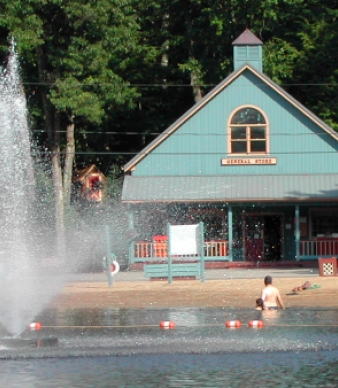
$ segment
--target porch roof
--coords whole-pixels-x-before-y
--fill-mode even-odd
[[[239,176],[149,176],[145,177],[137,176],[125,176],[122,194],[122,201],[131,203],[144,202],[256,202],[283,202],[288,201],[292,202],[305,201],[338,201],[338,174],[320,174],[312,175],[261,175]]]

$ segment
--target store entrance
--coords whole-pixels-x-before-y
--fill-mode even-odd
[[[245,217],[245,259],[248,261],[275,261],[281,259],[283,246],[282,243],[283,239],[282,232],[282,215],[251,215]]]

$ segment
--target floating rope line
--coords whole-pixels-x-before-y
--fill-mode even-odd
[[[56,329],[69,329],[73,328],[90,329],[123,328],[143,328],[158,327],[158,324],[146,324],[142,325],[109,325],[79,326],[60,325],[56,326],[48,326],[44,325],[43,328]],[[266,324],[265,328],[266,327],[338,327],[338,324]],[[188,325],[177,325],[177,327],[197,328],[202,327],[215,327],[219,326],[220,327],[224,326],[224,323],[216,323],[214,324]]]

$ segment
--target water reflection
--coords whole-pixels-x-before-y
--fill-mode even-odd
[[[338,358],[338,352],[324,352],[287,353],[283,352],[267,354],[267,353],[222,355],[170,355],[115,357],[76,358],[60,359],[24,360],[14,363],[10,361],[3,361],[0,382],[5,383],[12,388],[27,387],[41,388],[62,387],[73,388],[77,387],[88,388],[93,387],[97,388],[120,387],[129,388],[168,387],[226,387],[241,388],[250,386],[257,387],[285,387],[296,386],[300,388],[305,387],[336,387],[338,380],[336,373],[336,362]]]

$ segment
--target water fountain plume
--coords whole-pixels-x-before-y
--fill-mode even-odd
[[[93,211],[86,213],[77,212],[76,207],[67,210],[64,233],[65,239],[59,242],[55,227],[54,195],[48,191],[48,179],[44,173],[46,167],[40,160],[38,168],[31,154],[32,148],[29,129],[27,104],[21,81],[19,63],[14,41],[12,40],[6,67],[0,71],[0,151],[2,158],[2,170],[0,176],[0,296],[0,323],[13,335],[19,336],[58,292],[73,273],[82,270],[96,262],[101,266],[102,259],[106,254],[106,243],[104,239],[105,224],[110,224],[115,254],[127,250],[124,232],[127,228],[127,217],[117,203],[93,204]],[[41,191],[45,193],[42,197]]]
[[[27,117],[27,107],[19,72],[19,64],[13,39],[12,40],[7,64],[0,77],[0,150],[2,158],[2,170],[0,176],[0,213],[1,217],[0,230],[0,293],[1,297],[0,308],[0,321],[11,334],[20,334],[50,297],[54,289],[60,286],[58,281],[51,281],[51,275],[42,270],[41,265],[36,259],[39,248],[38,233],[38,222],[39,216],[36,206],[36,190],[34,168],[31,152],[30,134]]]

